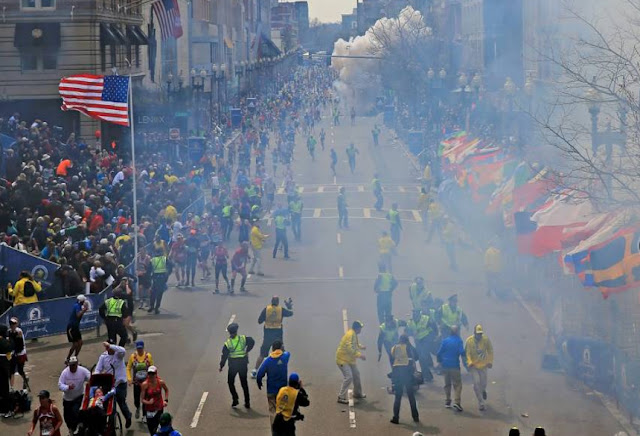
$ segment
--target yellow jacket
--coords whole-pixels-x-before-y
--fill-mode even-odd
[[[251,244],[254,249],[261,249],[263,246],[266,239],[266,235],[263,234],[257,226],[253,226],[251,231],[250,234],[250,238]]]
[[[484,257],[485,269],[489,272],[498,273],[502,271],[502,265],[501,254],[500,250],[492,246],[486,250]]]
[[[8,290],[10,296],[14,297],[14,306],[25,304],[38,302],[37,292],[38,294],[42,289],[40,284],[34,280],[30,280],[27,278],[22,278],[16,282],[15,286]],[[26,281],[30,281],[32,284],[36,292],[37,293],[30,297],[24,297],[24,285]]]
[[[439,204],[440,203],[438,203],[434,201],[429,206],[428,210],[430,219],[432,220],[436,220],[442,217],[443,216],[443,212]]]
[[[418,198],[418,203],[417,205],[419,210],[423,211],[427,211],[429,206],[429,194],[423,193],[421,193]]]
[[[484,334],[478,343],[473,335],[466,339],[465,347],[467,364],[470,368],[472,366],[479,369],[483,369],[488,365],[493,363],[493,350],[491,342]]]
[[[336,352],[336,363],[339,365],[349,364],[350,365],[356,363],[356,359],[361,355],[360,351],[361,347],[358,341],[357,335],[353,329],[349,329],[342,338]]]
[[[379,253],[382,254],[389,254],[395,246],[395,244],[393,240],[388,236],[384,236],[378,239],[378,245]]]
[[[432,173],[430,165],[426,165],[423,171],[423,179],[427,181],[431,181],[432,177]]]
[[[137,351],[131,354],[127,364],[127,378],[129,382],[133,382],[133,373],[132,369],[134,369],[134,364],[146,362],[148,364],[147,368],[154,365],[154,362],[151,353],[145,351],[145,352],[141,357]]]
[[[177,221],[177,209],[173,206],[172,205],[168,205],[165,210],[164,216],[166,220],[167,219],[171,220],[172,224],[176,219]]]

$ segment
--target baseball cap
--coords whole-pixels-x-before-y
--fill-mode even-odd
[[[475,326],[474,331],[475,334],[483,334],[483,327],[479,324]]]
[[[157,373],[157,367],[155,366],[150,366],[147,371],[149,373]]]
[[[140,340],[135,342],[136,349],[140,349],[144,348],[144,341]]]
[[[68,363],[69,365],[74,364],[78,364],[78,360],[77,356],[72,356],[68,359]]]
[[[291,373],[289,377],[289,383],[298,383],[299,381],[299,376],[298,374],[294,372],[295,373]]]
[[[41,398],[45,398],[49,399],[50,397],[50,392],[46,390],[42,390],[38,393],[38,397]]]
[[[83,295],[78,295],[77,297],[77,301],[81,303],[84,303],[86,299],[87,298]]]
[[[227,331],[230,333],[235,333],[238,331],[238,327],[239,327],[237,323],[232,323],[227,326]]]
[[[15,317],[11,317],[13,318],[10,318],[10,324],[18,324],[19,320]]]

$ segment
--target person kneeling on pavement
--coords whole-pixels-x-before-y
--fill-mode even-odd
[[[295,422],[304,420],[304,415],[299,412],[299,407],[308,407],[310,404],[307,393],[302,386],[302,382],[297,373],[292,373],[289,377],[289,381],[288,386],[281,388],[276,399],[276,415],[272,427],[272,436],[295,436]]]

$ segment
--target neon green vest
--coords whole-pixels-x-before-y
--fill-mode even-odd
[[[151,258],[151,262],[152,268],[152,272],[156,274],[166,273],[167,271],[166,263],[167,259],[166,256],[159,256]]]
[[[125,300],[113,298],[106,299],[106,317],[122,317],[122,310]]]
[[[277,229],[283,230],[286,228],[285,223],[285,219],[282,215],[278,215],[275,219],[275,225]]]
[[[383,334],[384,342],[389,344],[393,344],[397,343],[398,339],[398,329],[397,320],[396,323],[395,327],[388,329],[386,323],[384,323],[380,325],[380,329]]]
[[[228,205],[224,207],[223,207],[222,211],[223,217],[227,218],[231,217],[232,206]]]
[[[246,347],[246,336],[242,335],[237,335],[236,337],[227,339],[225,343],[226,346],[229,351],[229,358],[243,358],[247,356]]]
[[[389,209],[389,219],[392,225],[393,224],[399,224],[399,212],[395,210],[391,209],[390,211]]]
[[[433,331],[429,325],[430,318],[426,315],[421,315],[420,319],[416,322],[411,318],[407,323],[408,328],[412,331],[413,335],[416,340],[420,340],[428,336]]]
[[[380,279],[379,292],[390,292],[392,289],[392,282],[393,278],[392,274],[388,273],[380,273],[379,275]]]
[[[292,213],[298,213],[298,214],[302,212],[303,205],[302,201],[298,200],[296,201],[294,201],[290,202],[290,209]]]
[[[446,326],[451,327],[460,324],[462,315],[460,308],[458,307],[455,312],[450,308],[449,304],[442,305],[442,321]]]

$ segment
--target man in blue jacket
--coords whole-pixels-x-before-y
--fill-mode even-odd
[[[447,338],[443,339],[437,354],[437,360],[441,365],[445,379],[445,384],[444,388],[446,396],[445,407],[451,408],[451,387],[453,386],[455,395],[453,407],[457,412],[462,412],[461,399],[462,386],[460,362],[461,359],[466,368],[466,356],[463,342],[458,333],[458,325],[453,325],[450,329],[450,334]]]
[[[267,395],[271,424],[273,424],[276,412],[276,398],[280,389],[288,385],[288,365],[290,353],[284,350],[283,342],[278,340],[272,343],[272,351],[268,357],[263,361],[258,370],[257,375],[257,384],[259,389],[262,389],[262,380],[265,375],[267,376]]]

